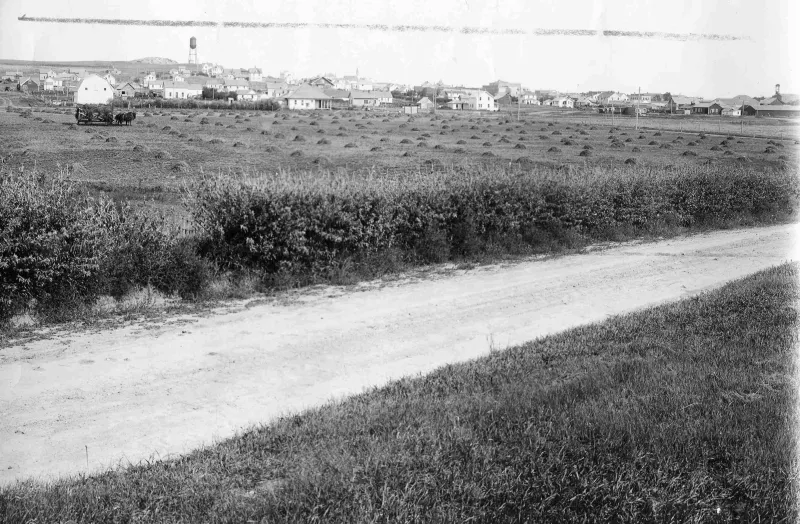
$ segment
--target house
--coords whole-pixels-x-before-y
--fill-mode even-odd
[[[53,77],[47,77],[43,82],[42,86],[45,91],[53,91],[61,88],[63,84],[62,81]]]
[[[303,109],[331,109],[332,105],[332,101],[330,97],[317,88],[307,85],[301,85],[285,97],[288,109],[300,110]]]
[[[421,110],[429,110],[433,108],[434,106],[433,102],[427,97],[424,97],[418,101],[417,104]]]
[[[350,91],[343,89],[326,89],[322,91],[332,99],[332,100],[340,102],[344,101],[349,103],[350,97]]]
[[[371,92],[377,96],[380,103],[385,104],[389,104],[393,103],[393,94],[389,91],[380,91],[376,90]]]
[[[258,82],[262,81],[263,74],[261,68],[254,68],[247,69],[247,79],[252,82]]]
[[[228,79],[226,78],[224,82],[225,88],[228,91],[235,91],[237,92],[242,91],[247,91],[250,89],[250,85],[248,81],[243,79]]]
[[[498,81],[482,86],[482,89],[497,98],[501,97],[506,94],[510,94],[511,96],[515,97],[522,91],[521,84],[508,82],[500,80],[496,80]]]
[[[456,110],[464,110],[468,103],[459,99],[451,99],[445,104],[449,109]]]
[[[380,95],[376,92],[369,92],[356,90],[352,90],[349,97],[350,105],[354,107],[378,107],[380,104]]]
[[[575,108],[580,108],[593,107],[597,105],[597,103],[589,97],[581,96],[574,100],[573,104]]]
[[[105,79],[98,75],[92,74],[83,79],[79,85],[77,90],[74,95],[74,104],[108,104],[113,98],[113,88]]]
[[[171,80],[174,82],[185,82],[186,78],[182,75],[184,74],[178,73],[176,72],[175,74],[171,75]]]
[[[334,88],[336,83],[329,78],[322,76],[314,78],[307,83],[311,86],[322,90]]]
[[[574,99],[567,97],[560,97],[550,100],[550,105],[554,107],[565,108],[574,108]]]
[[[266,87],[269,98],[284,98],[290,91],[289,85],[283,82],[266,82]]]
[[[115,86],[114,90],[115,96],[125,99],[135,97],[137,93],[142,93],[143,91],[142,87],[138,84],[128,81]]]
[[[635,93],[630,95],[629,99],[631,102],[635,102],[647,104],[660,100],[660,94],[656,93]]]
[[[155,72],[149,72],[144,76],[142,80],[145,85],[147,85],[152,82],[155,82],[157,79]]]
[[[700,101],[698,99],[681,95],[673,95],[668,102],[668,108],[671,111],[676,111],[691,110],[692,105],[696,102]]]
[[[224,81],[214,78],[210,78],[204,82],[204,87],[213,89],[218,91],[223,90],[224,86]]]
[[[540,105],[541,103],[538,98],[536,94],[530,91],[526,91],[521,93],[519,97],[520,99],[520,103],[524,105]]]
[[[39,80],[42,81],[49,77],[55,76],[55,72],[51,69],[39,69]]]
[[[729,116],[733,117],[737,116],[741,116],[741,106],[737,106],[723,105],[722,108],[722,116]]]
[[[214,66],[210,63],[202,63],[200,67],[201,71],[205,74],[211,76],[211,72]]]
[[[24,78],[20,78],[18,86],[20,90],[28,93],[33,92],[37,92],[42,90],[41,81],[37,79],[30,77],[26,77]]]
[[[241,91],[237,92],[238,100],[253,101],[261,99],[261,95],[251,88],[245,91]],[[266,94],[262,97],[266,98]]]
[[[202,95],[203,86],[199,84],[191,84],[184,82],[165,81],[163,86],[164,94],[164,98],[171,99],[185,99],[197,97]]]
[[[468,96],[462,97],[461,101],[465,102],[464,109],[490,111],[498,111],[499,107],[495,100],[494,96],[484,90],[476,90],[471,92],[470,92]]]

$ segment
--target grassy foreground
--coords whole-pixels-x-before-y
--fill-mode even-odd
[[[464,364],[448,366],[426,376],[405,379],[355,397],[276,422],[178,460],[153,463],[89,477],[80,476],[47,484],[28,482],[0,489],[0,522],[466,522],[732,522],[794,522],[798,515],[793,481],[797,482],[796,441],[791,432],[797,403],[792,355],[797,339],[797,266],[787,264],[750,276],[711,293],[547,337]]]

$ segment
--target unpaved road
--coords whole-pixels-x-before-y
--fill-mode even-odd
[[[447,363],[475,358],[490,351],[628,311],[690,295],[788,260],[798,260],[795,244],[799,232],[797,224],[721,232],[649,244],[629,245],[571,256],[463,271],[428,281],[373,286],[362,292],[334,290],[307,293],[292,304],[263,304],[231,314],[202,318],[192,324],[158,326],[154,329],[132,326],[96,333],[81,333],[0,350],[0,481],[97,470],[117,463],[185,452],[233,434],[241,428],[403,376],[428,371]]]

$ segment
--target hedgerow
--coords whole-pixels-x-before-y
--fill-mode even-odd
[[[798,190],[794,173],[781,170],[758,172],[742,167],[655,168],[633,167],[608,173],[597,169],[571,172],[558,169],[480,168],[380,176],[346,177],[313,173],[286,173],[254,179],[217,176],[202,178],[192,192],[194,217],[201,232],[204,253],[226,266],[257,268],[266,272],[323,273],[347,258],[359,259],[389,250],[401,250],[410,261],[433,262],[490,252],[535,250],[570,237],[587,240],[611,238],[620,230],[648,233],[668,227],[692,227],[739,218],[774,222],[795,212]]]

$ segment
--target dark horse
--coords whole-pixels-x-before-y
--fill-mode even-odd
[[[136,117],[136,112],[126,112],[117,114],[114,118],[118,124],[122,124],[123,122],[127,125],[131,124],[131,123]]]

